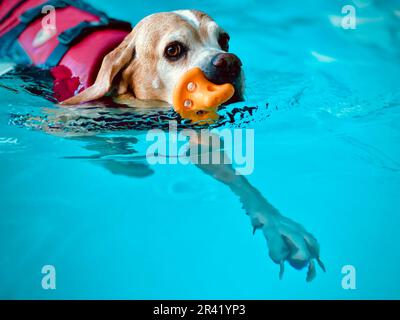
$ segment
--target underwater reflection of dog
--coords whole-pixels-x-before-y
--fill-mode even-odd
[[[247,175],[253,174],[254,166],[254,129],[231,129],[225,128],[221,130],[217,129],[202,129],[198,130],[190,129],[182,129],[178,134],[176,122],[170,120],[168,132],[158,129],[149,130],[146,135],[146,141],[153,142],[147,149],[146,155],[147,161],[150,165],[157,164],[200,164],[204,165],[211,164],[234,164],[236,174]],[[223,153],[212,151],[224,149]]]

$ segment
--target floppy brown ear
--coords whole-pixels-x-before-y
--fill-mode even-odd
[[[92,86],[83,91],[77,95],[60,103],[63,105],[74,105],[98,99],[106,95],[111,89],[113,80],[120,70],[126,66],[129,61],[133,58],[134,52],[134,41],[133,39],[134,35],[132,31],[118,47],[105,56],[95,82]]]

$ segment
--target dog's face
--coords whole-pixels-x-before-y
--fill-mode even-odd
[[[97,99],[105,95],[114,86],[119,94],[131,93],[137,98],[143,100],[159,100],[172,103],[172,96],[175,85],[182,75],[193,67],[200,67],[210,81],[218,84],[225,83],[232,83],[235,88],[235,94],[230,102],[242,100],[243,94],[243,88],[244,78],[242,70],[242,64],[238,57],[228,52],[229,46],[229,35],[221,28],[207,15],[201,12],[192,10],[183,10],[174,12],[153,14],[143,19],[126,38],[121,45],[105,57],[97,78],[94,85],[76,96],[66,101],[67,104],[75,104]]]

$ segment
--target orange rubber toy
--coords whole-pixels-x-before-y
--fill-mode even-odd
[[[213,122],[219,118],[217,111],[219,106],[230,99],[234,93],[234,87],[230,83],[219,85],[215,84],[207,80],[200,68],[197,67],[190,70],[181,77],[176,86],[173,93],[173,100],[174,110],[180,114],[183,118],[192,120],[194,122]]]

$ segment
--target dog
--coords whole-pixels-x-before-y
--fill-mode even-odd
[[[118,97],[124,97],[126,101],[133,97],[142,100],[158,100],[172,104],[172,94],[175,84],[182,75],[193,67],[199,67],[210,81],[217,84],[230,83],[235,87],[235,95],[228,103],[239,101],[243,99],[244,87],[244,75],[241,61],[235,54],[229,53],[229,35],[208,15],[202,12],[194,10],[183,10],[177,11],[153,14],[141,20],[118,47],[105,56],[95,82],[92,86],[73,97],[62,102],[63,105],[75,105],[98,99],[112,92]]]
[[[229,35],[207,14],[194,10],[182,10],[171,12],[153,14],[140,21],[118,46],[105,56],[93,84],[77,94],[61,102],[62,105],[79,105],[111,95],[115,100],[124,102],[135,101],[160,101],[172,105],[172,94],[175,84],[181,76],[194,67],[199,67],[210,81],[217,84],[230,83],[235,87],[235,94],[228,103],[242,100],[244,93],[244,74],[241,60],[235,55],[229,52]],[[300,269],[308,265],[307,281],[311,281],[316,275],[314,260],[325,270],[324,266],[319,257],[319,245],[316,239],[299,224],[280,214],[244,176],[237,175],[231,165],[222,164],[218,165],[204,164],[200,163],[196,165],[206,174],[228,186],[239,199],[251,221],[254,231],[261,230],[266,238],[271,259],[280,266],[282,276],[286,260],[296,269]],[[60,108],[59,115],[49,115],[46,119],[54,118],[55,123],[71,121],[75,118],[83,119],[83,112],[95,112],[91,110],[78,109],[72,114]],[[106,155],[112,154],[114,148],[108,139],[97,137],[94,142],[96,147],[90,146],[91,150],[99,149],[101,158],[101,151],[111,149]],[[123,175],[128,168],[127,163],[116,167],[116,163],[105,160],[103,163],[107,169],[115,171],[122,168]],[[57,134],[53,130],[47,129],[48,133]],[[220,150],[213,150],[212,153],[224,152]],[[205,143],[200,141],[191,141],[191,143]],[[126,175],[132,175],[131,169]]]

